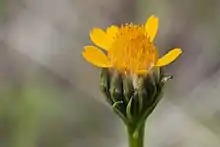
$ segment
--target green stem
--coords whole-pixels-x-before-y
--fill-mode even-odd
[[[144,137],[145,129],[145,125],[143,125],[139,130],[135,130],[135,127],[131,126],[127,126],[128,139],[129,143],[129,147],[144,147]]]

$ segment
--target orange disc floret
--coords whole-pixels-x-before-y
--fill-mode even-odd
[[[115,35],[111,44],[108,51],[107,55],[112,66],[114,68],[121,72],[125,71],[130,72],[136,74],[140,72],[141,71],[149,69],[154,64],[157,54],[156,55],[156,50],[154,44],[150,40],[150,36],[146,33],[145,28],[143,25],[139,25],[127,24],[126,25],[122,25],[118,30],[118,31]]]

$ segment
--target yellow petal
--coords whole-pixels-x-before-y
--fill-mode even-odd
[[[156,35],[158,30],[159,20],[158,18],[153,15],[147,20],[147,22],[145,24],[146,33],[150,36],[150,40],[153,41]]]
[[[113,25],[108,28],[107,29],[107,34],[110,40],[112,40],[112,39],[116,34],[118,31],[118,27]]]
[[[148,70],[138,70],[137,73],[139,75],[146,75],[148,72]]]
[[[156,66],[164,66],[169,64],[175,60],[182,52],[182,50],[180,48],[176,48],[170,51],[165,55],[158,60],[156,64]]]
[[[107,35],[106,32],[101,29],[97,28],[94,28],[90,33],[90,37],[94,44],[102,48],[103,49],[107,50],[109,48],[110,40]]]
[[[96,66],[105,68],[110,67],[110,65],[107,57],[102,51],[97,48],[93,46],[85,46],[85,48],[84,46],[85,50],[82,54],[85,59],[92,64]]]

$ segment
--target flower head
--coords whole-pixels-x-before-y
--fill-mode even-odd
[[[122,25],[119,27],[113,25],[109,27],[104,32],[102,29],[96,28],[93,29],[90,34],[90,37],[94,44],[99,47],[91,46],[85,46],[85,50],[83,53],[84,58],[89,62],[96,66],[103,68],[110,68],[114,69],[123,74],[129,74],[136,75],[145,74],[154,67],[159,67],[167,65],[174,61],[182,52],[180,48],[176,48],[168,52],[167,54],[160,58],[158,56],[158,52],[153,41],[157,33],[158,29],[158,25],[159,21],[158,18],[152,15],[147,21],[144,25],[128,24]],[[100,47],[101,49],[97,48]]]

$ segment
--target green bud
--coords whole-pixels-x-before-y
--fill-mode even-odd
[[[103,69],[101,73],[101,79],[100,83],[102,92],[110,103],[113,109],[127,125],[131,125],[138,129],[139,127],[143,126],[143,125],[148,117],[153,111],[160,100],[162,96],[162,91],[165,84],[172,76],[164,76],[162,71],[158,68],[154,68],[146,76],[140,76],[134,77],[117,73],[111,73],[113,72],[106,69]]]

